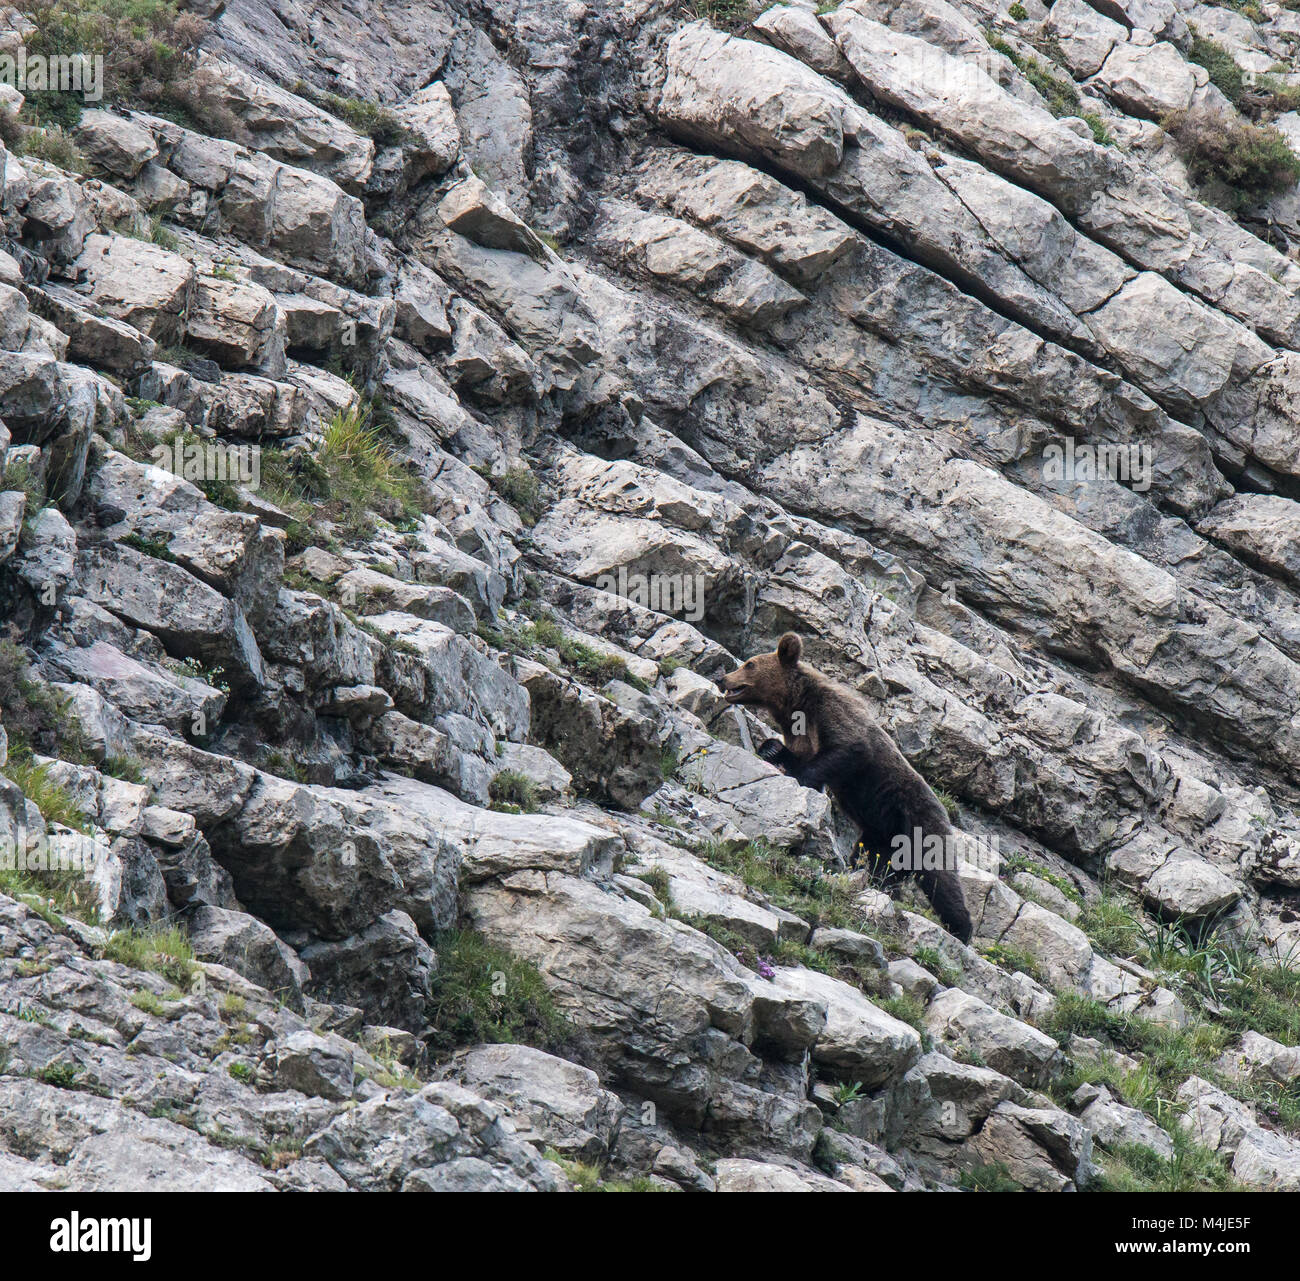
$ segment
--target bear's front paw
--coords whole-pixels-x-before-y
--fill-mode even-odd
[[[776,738],[772,738],[763,743],[756,752],[759,758],[772,764],[781,758],[786,749],[782,741]]]

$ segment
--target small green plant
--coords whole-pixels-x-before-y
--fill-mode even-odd
[[[667,781],[675,778],[681,763],[680,752],[678,747],[672,744],[665,744],[661,750],[660,765],[662,775]]]
[[[102,774],[124,781],[143,785],[146,781],[140,761],[132,756],[107,756],[99,767]]]
[[[822,925],[855,929],[869,934],[856,901],[856,892],[850,880],[829,870],[821,860],[794,855],[759,839],[738,848],[730,842],[705,841],[696,853],[709,864],[736,876],[775,905],[798,915],[814,926]]]
[[[877,1003],[883,1011],[918,1030],[928,1041],[928,1034],[924,1024],[924,1009],[917,999],[907,994],[881,999]]]
[[[262,457],[262,483],[264,495],[294,519],[288,531],[291,550],[301,550],[312,541],[310,530],[317,522],[328,521],[348,539],[363,540],[373,535],[376,515],[400,529],[410,527],[430,500],[408,468],[393,453],[384,439],[384,424],[389,420],[383,406],[373,401],[335,414],[324,427],[322,446],[317,454],[264,449]]]
[[[1206,109],[1176,115],[1165,122],[1166,131],[1178,145],[1193,181],[1203,189],[1205,195],[1232,213],[1240,213],[1262,203],[1271,196],[1291,188],[1300,178],[1300,161],[1280,132],[1269,126],[1259,126]]]
[[[860,1098],[862,1093],[862,1083],[858,1081],[838,1083],[834,1091],[834,1099],[837,1105],[841,1107]]]
[[[1035,958],[1029,953],[1008,945],[994,943],[982,949],[982,954],[986,960],[1002,969],[1023,973],[1039,982],[1043,982],[1043,975]]]
[[[992,1192],[1001,1193],[1022,1191],[1021,1185],[1012,1177],[1006,1164],[1002,1162],[987,1164],[978,1164],[961,1171],[959,1177],[959,1186],[966,1191],[975,1192]]]
[[[1009,42],[991,30],[985,33],[989,45],[1013,64],[1040,95],[1053,115],[1058,117],[1078,115],[1081,109],[1081,99],[1073,81],[1055,73],[1035,57],[1019,54]]]
[[[55,929],[64,927],[64,917],[70,917],[87,924],[97,924],[99,917],[99,900],[95,889],[77,873],[70,871],[24,871],[12,868],[0,869],[0,893],[21,901]]]
[[[657,899],[667,908],[672,907],[671,879],[667,869],[661,866],[656,866],[634,873],[637,878],[645,882],[653,891]]]
[[[161,538],[149,538],[136,533],[132,533],[124,536],[119,540],[121,544],[152,558],[174,563],[177,559],[170,551],[167,541]]]
[[[0,476],[5,490],[23,492],[26,499],[26,513],[25,520],[29,521],[48,504],[49,496],[43,481],[36,471],[26,461],[5,465],[0,456]]]
[[[640,1175],[624,1178],[607,1179],[599,1165],[566,1157],[553,1148],[546,1148],[543,1158],[552,1162],[562,1169],[575,1191],[589,1193],[653,1193],[664,1190],[648,1176]]]
[[[238,1060],[227,1064],[227,1071],[230,1077],[244,1084],[249,1084],[255,1079],[255,1069],[246,1062]]]
[[[552,1050],[562,1047],[570,1033],[537,969],[471,930],[451,930],[437,937],[435,948],[439,965],[432,984],[429,1044],[435,1053],[447,1053],[455,1047],[478,1042],[528,1044]]]
[[[544,503],[538,479],[529,467],[519,466],[509,469],[499,476],[488,476],[489,485],[518,513],[526,528],[534,526],[544,510]]]
[[[544,616],[538,618],[522,630],[518,638],[523,647],[530,649],[535,646],[554,650],[566,666],[587,683],[599,686],[616,679],[622,681],[643,692],[647,690],[645,683],[630,672],[622,656],[602,652],[582,641],[567,635],[554,619]]]
[[[180,928],[175,926],[154,926],[143,930],[131,928],[115,931],[102,946],[101,955],[106,959],[137,969],[158,973],[182,988],[188,988],[195,974],[199,972],[189,940]]]
[[[85,172],[85,161],[72,139],[57,125],[29,130],[22,139],[20,154],[45,161],[65,171],[79,174]]]
[[[1203,67],[1209,74],[1211,81],[1233,105],[1237,105],[1241,99],[1245,83],[1243,72],[1227,48],[1217,42],[1202,35],[1192,26],[1192,42],[1187,55],[1188,60]]]
[[[1088,124],[1095,142],[1102,146],[1114,146],[1116,141],[1109,131],[1103,119],[1097,112],[1085,112],[1081,113],[1081,118]]]
[[[102,58],[104,97],[110,101],[137,105],[157,111],[181,110],[212,122],[213,110],[197,106],[191,75],[208,22],[171,0],[21,0],[20,11],[31,20],[33,30],[24,39],[26,54],[51,58]],[[45,90],[29,95],[25,111],[39,121],[55,121],[63,128],[73,127],[80,115],[83,93]]]
[[[5,726],[9,739],[9,777],[13,777],[12,768],[30,759],[33,752],[57,757],[78,764],[90,763],[84,730],[66,698],[33,676],[26,653],[11,640],[0,640],[0,722]]]
[[[174,252],[180,249],[181,243],[178,237],[164,225],[160,216],[154,215],[150,221],[148,238],[151,243],[168,250]]]
[[[1077,923],[1098,950],[1111,956],[1130,957],[1137,952],[1140,930],[1138,916],[1128,902],[1112,892],[1104,890],[1101,895],[1086,902]]]
[[[960,819],[960,809],[958,800],[949,792],[940,788],[932,788],[936,797],[943,806],[950,820],[957,823]]]
[[[266,749],[261,756],[262,768],[278,777],[301,784],[306,784],[310,782],[309,774],[301,764],[290,755],[279,749]]]
[[[1120,1144],[1099,1160],[1103,1175],[1087,1190],[1102,1192],[1183,1192],[1241,1190],[1221,1157],[1196,1143],[1178,1128],[1171,1131],[1174,1150],[1172,1157],[1163,1157],[1150,1148],[1139,1144]]]
[[[489,795],[495,809],[501,806],[512,806],[519,813],[533,813],[539,808],[538,789],[533,780],[526,775],[516,770],[507,769],[499,772],[489,782]]]
[[[44,1083],[58,1088],[67,1089],[75,1088],[76,1081],[80,1074],[80,1069],[74,1064],[63,1061],[55,1061],[45,1066],[36,1074],[38,1079]]]
[[[56,824],[86,832],[90,830],[90,822],[68,790],[51,777],[52,764],[35,765],[30,756],[10,759],[2,771],[40,811],[47,824]]]
[[[576,1192],[596,1192],[601,1190],[601,1170],[598,1165],[564,1157],[553,1148],[548,1148],[544,1154],[544,1159],[551,1161],[561,1167]]]
[[[1027,12],[1022,4],[1018,1],[1012,4],[1008,10],[1008,15],[1014,20],[1018,22],[1027,20],[1028,16]]]
[[[1003,870],[1008,873],[1025,872],[1051,885],[1074,903],[1082,905],[1083,899],[1077,888],[1065,877],[1053,872],[1048,868],[1017,853],[1012,853],[1003,859]]]
[[[695,0],[695,12],[697,17],[706,19],[716,26],[727,29],[735,29],[748,20],[751,9],[750,0]],[[828,13],[834,6],[824,7]]]
[[[166,1007],[160,998],[154,993],[144,988],[132,995],[131,1002],[133,1007],[156,1017],[166,1017]]]
[[[399,145],[409,137],[409,132],[397,117],[379,105],[366,99],[331,95],[324,95],[317,104],[343,120],[356,131],[367,135],[380,147]]]
[[[930,947],[922,946],[913,951],[913,960],[926,969],[946,987],[958,986],[962,977],[961,971],[950,964],[938,950]]]

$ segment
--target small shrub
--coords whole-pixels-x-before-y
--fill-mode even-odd
[[[1139,942],[1140,925],[1136,914],[1126,901],[1111,893],[1105,892],[1098,897],[1086,902],[1077,923],[1098,950],[1111,956],[1130,957],[1136,952]]]
[[[615,654],[604,653],[577,639],[568,636],[554,619],[543,617],[537,619],[522,631],[519,639],[528,647],[535,645],[555,650],[563,662],[580,678],[588,683],[600,686],[616,678],[644,692],[648,689],[644,682],[630,673],[623,658]]]
[[[489,795],[495,807],[499,804],[515,806],[521,813],[532,813],[539,809],[538,790],[533,780],[519,771],[507,769],[497,773],[489,783]]]
[[[598,1165],[564,1157],[556,1149],[548,1148],[544,1154],[544,1158],[560,1166],[576,1192],[601,1192],[601,1170]]]
[[[1205,109],[1176,116],[1165,122],[1166,131],[1178,143],[1193,181],[1206,189],[1206,194],[1229,211],[1237,214],[1293,186],[1300,178],[1300,158],[1292,151],[1282,134],[1272,127],[1256,125]]]
[[[26,519],[29,520],[48,503],[49,496],[41,477],[25,462],[15,463],[5,467],[0,456],[0,477],[3,481],[4,489],[11,491],[20,490],[26,495]]]
[[[1196,29],[1192,28],[1193,35],[1191,47],[1187,54],[1188,60],[1201,66],[1208,72],[1211,81],[1232,104],[1237,105],[1241,99],[1244,87],[1244,75],[1227,48],[1213,40],[1202,36]]]
[[[79,174],[85,172],[85,161],[72,140],[57,125],[31,130],[22,138],[18,154],[43,160],[65,171]]]
[[[1039,982],[1043,981],[1041,970],[1035,958],[1027,952],[1002,944],[994,943],[983,949],[982,954],[986,960],[1002,969],[1023,973]]]
[[[932,788],[936,797],[944,808],[950,820],[955,823],[960,820],[960,809],[958,800],[949,792],[941,788]]]
[[[539,481],[529,468],[522,466],[512,468],[499,476],[488,476],[489,483],[502,499],[515,509],[526,527],[532,527],[543,512],[544,506]]]
[[[672,902],[670,883],[670,876],[667,870],[661,866],[657,866],[633,874],[646,883],[653,891],[657,899],[667,908],[671,908]]]
[[[1083,112],[1081,117],[1089,126],[1094,140],[1098,145],[1107,146],[1115,146],[1115,140],[1109,131],[1100,115],[1094,112]]]
[[[748,20],[751,9],[750,0],[696,0],[695,13],[697,17],[706,19],[720,28],[734,29]],[[818,9],[819,13],[832,11],[836,4],[827,4]]]
[[[1179,1128],[1171,1132],[1174,1148],[1173,1156],[1166,1159],[1148,1147],[1138,1144],[1121,1144],[1100,1158],[1101,1177],[1087,1190],[1105,1192],[1184,1192],[1242,1190],[1235,1182],[1222,1157],[1196,1143]]]
[[[962,977],[961,971],[951,965],[937,949],[928,947],[918,947],[913,954],[913,959],[932,974],[946,987],[958,986]]]
[[[84,831],[89,831],[89,821],[72,796],[64,786],[51,778],[51,764],[35,765],[30,757],[17,757],[9,760],[1,772],[17,785],[27,799],[36,805],[45,821]]]
[[[19,0],[18,7],[36,27],[26,40],[26,53],[49,57],[98,56],[104,59],[104,97],[109,100],[160,110],[171,107],[188,110],[192,105],[190,76],[209,23],[170,0]],[[81,94],[42,92],[29,107],[35,119],[54,121],[65,128],[76,124],[81,105]]]
[[[738,848],[726,842],[704,842],[697,852],[702,859],[718,869],[735,875],[774,905],[799,915],[814,927],[822,925],[854,929],[869,933],[864,927],[853,887],[847,878],[830,872],[820,860],[795,856],[760,839]]]
[[[1008,10],[1008,15],[1015,21],[1019,22],[1027,20],[1028,16],[1027,12],[1022,4],[1018,1],[1012,4]]]
[[[228,1064],[227,1069],[229,1076],[238,1081],[245,1084],[251,1083],[255,1076],[255,1069],[249,1064],[242,1061],[235,1061]]]
[[[99,767],[102,774],[133,783],[143,785],[146,781],[141,764],[137,758],[126,756],[107,756]]]
[[[74,1064],[62,1061],[56,1061],[45,1066],[36,1074],[38,1079],[44,1083],[58,1088],[67,1089],[73,1089],[81,1070]]]
[[[429,1044],[436,1053],[446,1053],[459,1046],[480,1042],[529,1044],[549,1051],[562,1048],[570,1032],[536,968],[470,930],[451,930],[440,935],[435,944],[438,961],[431,999]]]
[[[180,249],[181,244],[177,236],[164,225],[160,217],[156,215],[151,218],[148,236],[150,242],[169,251],[175,252]]]
[[[679,750],[675,745],[665,744],[661,751],[660,765],[662,776],[667,780],[673,779],[676,775],[681,763]]]
[[[907,994],[878,1000],[879,1007],[887,1013],[912,1027],[928,1039],[928,1035],[924,1023],[924,1008],[917,999]]]
[[[151,558],[174,563],[176,559],[170,550],[167,541],[161,538],[148,538],[139,534],[133,533],[123,537],[118,541],[123,545],[131,548]]]
[[[368,100],[337,95],[313,95],[309,90],[305,96],[346,123],[355,130],[370,137],[378,147],[398,146],[409,137],[409,132],[398,118],[380,105]]]
[[[959,1185],[964,1190],[974,1192],[1018,1192],[1022,1190],[1021,1186],[1011,1175],[1008,1167],[1002,1161],[990,1164],[979,1164],[968,1168],[960,1172]]]

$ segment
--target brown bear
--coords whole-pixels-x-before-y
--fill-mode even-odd
[[[888,855],[914,872],[946,928],[965,943],[973,929],[946,841],[936,842],[945,853],[937,862],[920,854],[937,844],[924,838],[949,836],[953,831],[942,803],[872,716],[859,693],[800,662],[803,644],[798,634],[785,633],[774,652],[756,655],[719,681],[727,702],[764,709],[776,719],[785,740],[770,739],[757,753],[811,789],[827,788],[860,829],[862,846],[879,858]],[[899,855],[921,846],[915,859]]]

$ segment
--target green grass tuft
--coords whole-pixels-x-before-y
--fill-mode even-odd
[[[564,1046],[570,1031],[536,968],[473,931],[463,929],[444,932],[435,941],[438,962],[430,1005],[430,1045],[435,1054],[446,1054],[457,1047],[480,1042],[526,1044],[553,1051]]]
[[[493,803],[493,808],[508,806],[514,807],[517,812],[532,813],[539,809],[538,790],[533,780],[519,771],[508,769],[497,773],[489,783],[489,795]]]

